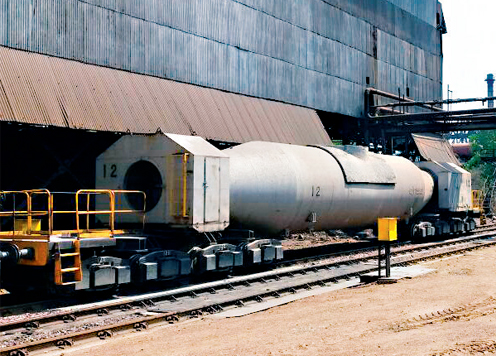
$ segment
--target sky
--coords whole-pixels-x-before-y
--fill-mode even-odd
[[[447,100],[447,87],[449,84],[450,98],[487,97],[487,85],[485,81],[488,73],[493,73],[496,77],[496,0],[441,0],[448,32],[443,37],[443,49],[444,55],[443,66],[443,97]],[[453,105],[450,109],[455,110],[484,108],[479,101],[478,103]]]

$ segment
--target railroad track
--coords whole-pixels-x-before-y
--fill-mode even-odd
[[[350,259],[354,259],[359,254],[374,256],[377,252],[377,242],[372,240],[361,243],[352,243],[328,244],[323,246],[311,247],[294,250],[285,250],[285,260],[272,265],[277,268],[288,267],[293,265],[307,263],[313,263],[322,260],[334,258],[336,262],[342,261],[345,262]],[[18,315],[22,318],[27,315],[34,314],[41,316],[47,314],[46,310],[52,310],[79,304],[85,304],[90,302],[81,300],[64,298],[64,300],[42,300],[34,302],[14,305],[4,304],[0,309],[0,327],[2,324],[2,318]],[[393,251],[400,251],[396,248],[403,246],[409,246],[412,244],[409,240],[405,242],[396,242],[391,244]],[[474,232],[496,231],[496,225],[477,228]],[[163,285],[161,290],[176,288],[176,287]],[[95,302],[99,300],[97,295],[91,302]],[[247,270],[237,271],[246,274]],[[412,247],[402,247],[402,249],[407,249]],[[322,253],[322,251],[332,251],[330,252]],[[421,244],[425,246],[425,242]],[[338,245],[337,249],[334,247]]]
[[[360,253],[369,253],[374,254],[377,249],[377,242],[373,240],[367,240],[369,241],[350,243],[340,243],[324,244],[324,245],[291,250],[285,250],[285,257],[283,261],[274,264],[275,267],[284,267],[293,265],[299,263],[311,263],[319,260],[333,258],[331,257],[346,259],[348,258],[344,256],[353,256]],[[2,317],[14,315],[40,312],[49,309],[54,309],[71,305],[85,303],[79,299],[69,299],[65,298],[63,301],[59,300],[45,300],[16,305],[5,304],[0,307],[0,327]],[[472,233],[480,233],[490,231],[496,231],[496,224],[490,224],[479,227],[472,231]],[[405,245],[408,246],[413,243],[410,241],[401,241],[390,244],[394,248]],[[162,289],[169,289],[174,287],[170,285],[167,286],[163,284]],[[241,273],[246,274],[246,270],[234,272],[238,274]],[[420,244],[426,246],[425,241]],[[95,297],[93,301],[99,300]]]
[[[294,265],[278,267],[271,271],[242,276],[165,291],[55,309],[39,314],[31,314],[24,318],[20,316],[0,319],[0,354],[12,356],[23,356],[41,350],[46,351],[52,348],[65,348],[89,338],[97,337],[103,339],[118,333],[134,330],[141,331],[155,324],[173,323],[186,319],[195,318],[205,314],[214,314],[238,307],[253,305],[263,302],[278,304],[278,299],[312,289],[321,288],[331,288],[338,283],[344,283],[345,286],[357,284],[358,276],[377,270],[377,251],[366,251],[360,250],[353,254],[321,256],[316,260],[305,259],[296,261]],[[392,248],[392,266],[400,266],[438,257],[467,251],[496,244],[495,231],[490,231],[467,237],[463,237],[441,242],[435,242],[419,245],[399,245]]]
[[[359,243],[347,244],[348,249],[343,248],[336,252],[325,252],[321,254],[317,253],[322,250],[331,251],[332,246],[330,245],[304,248],[295,250],[285,251],[285,261],[278,262],[277,266],[285,266],[294,264],[298,262],[310,262],[328,258],[332,256],[340,257],[345,256],[352,256],[358,253],[365,253],[370,252],[375,253],[377,250],[377,242],[371,239],[369,242],[363,243]],[[422,246],[431,246],[430,242],[422,242],[418,243],[411,241],[399,241],[391,243],[391,247],[397,251],[397,248],[405,249],[421,247]],[[475,229],[471,231],[469,235],[464,235],[464,238],[470,239],[472,235],[488,232],[496,232],[496,224],[488,224],[483,226],[479,226]],[[456,239],[442,240],[441,243],[458,240]],[[434,243],[440,243],[440,241],[438,241]]]

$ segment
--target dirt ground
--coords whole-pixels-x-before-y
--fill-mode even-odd
[[[436,270],[420,277],[402,280],[392,285],[371,285],[341,290],[308,298],[261,312],[237,318],[219,319],[208,316],[197,320],[114,337],[105,341],[95,341],[92,345],[60,351],[58,355],[70,356],[75,355],[93,356],[98,355],[116,356],[127,355],[340,355],[477,355],[496,353],[496,248],[492,247],[439,261],[431,262],[425,265]]]
[[[323,246],[335,243],[348,243],[363,242],[366,237],[369,237],[373,234],[371,229],[360,232],[360,236],[351,236],[340,230],[321,231],[313,232],[304,232],[292,234],[289,237],[282,241],[283,250],[294,249],[298,249],[312,247]]]

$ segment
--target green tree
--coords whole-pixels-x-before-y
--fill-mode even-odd
[[[486,130],[477,132],[469,136],[469,139],[471,143],[472,151],[472,158],[465,164],[465,168],[471,172],[473,176],[473,184],[475,188],[484,190],[486,194],[490,188],[491,189],[494,184],[495,176],[495,171],[496,165],[493,163],[496,158],[496,130]]]

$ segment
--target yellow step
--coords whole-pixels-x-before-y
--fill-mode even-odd
[[[76,284],[82,280],[81,258],[80,253],[80,240],[74,240],[73,245],[75,252],[61,253],[59,249],[59,253],[55,256],[55,285],[72,285]],[[62,268],[62,258],[70,258],[72,256],[73,260],[70,267]],[[74,274],[69,276],[70,281],[64,281],[63,275],[68,273],[72,273]],[[65,259],[67,265],[70,260]]]
[[[72,281],[70,282],[64,282],[59,285],[65,286],[68,285],[74,285],[78,283],[78,281]]]
[[[72,252],[74,253],[62,253],[61,252],[60,257],[71,257],[78,256],[81,254],[77,252]]]

